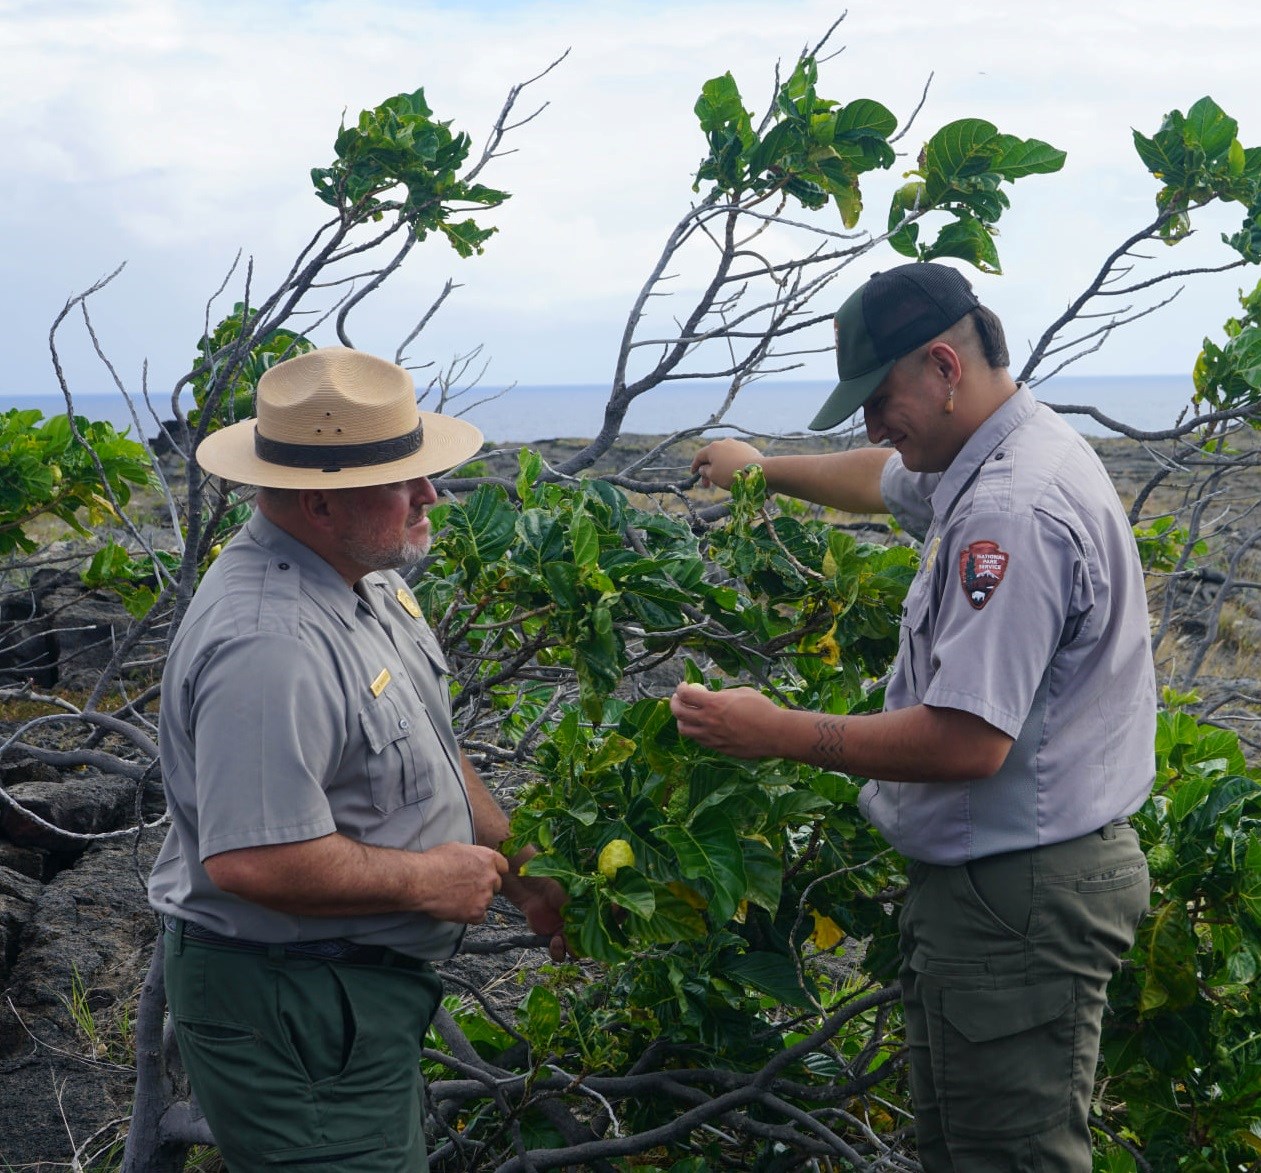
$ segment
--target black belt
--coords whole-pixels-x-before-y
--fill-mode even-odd
[[[247,952],[266,954],[279,947],[283,955],[345,962],[355,964],[413,964],[418,968],[425,964],[381,945],[364,945],[340,938],[287,943],[279,946],[237,937],[221,935],[194,922],[163,914],[162,918],[164,929],[173,934],[182,934],[184,939]]]

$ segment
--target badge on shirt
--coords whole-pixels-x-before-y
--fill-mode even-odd
[[[960,555],[959,566],[961,583],[970,604],[975,610],[981,610],[987,603],[1003,579],[1009,560],[1009,554],[1001,550],[995,541],[977,541],[970,544]]]
[[[374,698],[379,697],[391,680],[391,676],[388,670],[383,668],[371,684],[370,689]]]
[[[421,610],[413,594],[406,587],[399,587],[396,593],[396,597],[400,603],[404,608],[413,618],[418,619],[421,617]]]
[[[925,572],[930,571],[935,563],[938,552],[941,542],[941,536],[936,536],[932,540],[922,562],[922,567]]]

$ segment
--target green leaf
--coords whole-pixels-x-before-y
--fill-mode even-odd
[[[598,749],[587,764],[588,772],[595,773],[610,769],[632,758],[638,750],[637,742],[615,732],[607,735]]]
[[[626,929],[634,938],[650,944],[657,943],[669,945],[706,938],[710,933],[710,929],[700,912],[669,891],[665,885],[653,883],[654,910],[651,916],[641,917],[632,910],[627,910]]]
[[[548,563],[557,561],[565,557],[564,533],[560,523],[550,512],[539,509],[529,509],[522,512],[517,521],[516,529],[520,542],[513,553],[521,564],[539,570]]]
[[[518,454],[518,465],[519,469],[516,483],[516,487],[518,495],[524,505],[533,496],[530,492],[531,487],[536,483],[542,469],[543,462],[540,454],[524,447]]]
[[[1146,929],[1147,945],[1147,963],[1139,1006],[1140,1014],[1149,1014],[1158,1009],[1173,1010],[1185,1007],[1194,1002],[1198,992],[1197,972],[1195,963],[1196,945],[1183,904],[1167,903],[1154,912]]]
[[[876,101],[868,99],[856,99],[846,104],[836,112],[834,138],[874,138],[885,140],[895,132],[898,124],[896,116],[886,107]]]
[[[980,221],[969,216],[963,217],[943,227],[934,243],[921,251],[923,260],[928,261],[947,256],[955,257],[968,261],[983,271],[997,274],[1001,273],[1001,266],[991,234]]]
[[[555,1035],[561,1023],[561,1009],[559,1000],[553,991],[540,983],[531,987],[519,1005],[518,1015],[524,1018],[524,1032],[534,1046],[547,1046]]]
[[[594,566],[598,561],[600,550],[600,543],[597,528],[591,519],[584,515],[576,518],[571,529],[570,537],[572,542],[574,559],[579,566]]]
[[[861,216],[862,203],[858,189],[856,185],[839,189],[834,194],[834,198],[843,223],[846,228],[852,228],[856,226]]]
[[[778,853],[761,841],[742,837],[740,843],[747,884],[745,897],[750,903],[755,904],[773,914],[778,911],[783,881],[783,863]]]
[[[480,255],[484,252],[483,244],[498,230],[495,226],[484,230],[470,219],[456,223],[442,221],[436,226],[444,235],[460,257],[468,258],[475,254]],[[423,240],[424,233],[418,229],[417,234]]]
[[[1011,181],[1031,175],[1053,173],[1062,169],[1067,157],[1065,152],[1037,139],[1022,140],[1012,135],[998,135],[996,141],[1001,149],[992,166],[1006,179]]]
[[[702,130],[707,133],[718,131],[734,125],[743,142],[747,143],[752,137],[750,116],[743,106],[740,92],[732,74],[728,72],[703,84],[701,95],[693,106]]]
[[[624,960],[629,952],[625,934],[616,923],[607,907],[598,901],[581,902],[571,899],[563,911],[566,938],[573,943],[579,955],[608,963]]]
[[[769,995],[786,1006],[801,1009],[810,1009],[813,1003],[809,992],[803,987],[795,965],[790,957],[777,953],[759,951],[737,955],[724,959],[723,972],[740,983]]]
[[[709,889],[709,910],[717,924],[725,923],[732,917],[747,888],[740,843],[731,820],[722,812],[711,808],[705,811],[688,827],[670,824],[654,828],[654,834],[675,854],[682,877],[704,880]]]
[[[958,180],[987,169],[994,140],[998,132],[993,124],[983,119],[967,118],[950,122],[934,134],[925,146],[925,166],[930,198],[936,204],[938,197],[934,190],[934,183],[954,184]]]
[[[1174,824],[1178,824],[1186,820],[1195,809],[1203,803],[1215,786],[1211,779],[1200,777],[1191,777],[1183,780],[1173,797],[1171,812],[1171,819]]]
[[[1184,174],[1182,163],[1183,155],[1180,143],[1166,136],[1148,138],[1135,129],[1132,134],[1136,150],[1143,163],[1155,177],[1169,184],[1176,184],[1182,181]]]
[[[481,563],[488,564],[499,560],[510,548],[515,535],[516,512],[512,507],[505,489],[501,486],[480,485],[465,501],[456,505],[448,516],[437,544],[438,548],[462,535],[468,539]]]
[[[1202,150],[1209,166],[1219,165],[1227,158],[1236,139],[1238,123],[1226,114],[1211,98],[1206,96],[1194,103],[1187,113],[1184,125],[1184,134],[1187,145]]]
[[[571,563],[554,561],[546,564],[542,569],[542,574],[554,602],[562,612],[574,613],[579,611],[581,605],[578,587],[579,569]]]
[[[651,918],[656,910],[656,896],[653,887],[645,877],[632,867],[624,867],[619,869],[613,878],[609,882],[609,890],[616,903],[622,908],[642,918]]]

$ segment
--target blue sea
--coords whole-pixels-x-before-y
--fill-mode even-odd
[[[495,389],[478,389],[447,408],[459,414],[464,404],[473,404],[465,414],[493,443],[530,442],[559,437],[592,437],[600,430],[608,390],[605,385],[521,385],[483,403]],[[1193,388],[1189,375],[1107,376],[1060,376],[1039,384],[1034,393],[1045,402],[1061,405],[1091,405],[1113,418],[1147,431],[1169,427],[1189,404]],[[832,387],[828,381],[766,381],[745,387],[725,417],[724,423],[761,435],[803,432]],[[722,404],[725,389],[717,383],[681,383],[660,386],[633,402],[622,428],[623,433],[660,435],[704,424]],[[92,419],[109,421],[119,428],[134,427],[126,403],[119,394],[77,395],[74,410]],[[47,417],[66,411],[60,395],[0,397],[0,409],[37,407]],[[1108,435],[1107,430],[1089,417],[1069,415],[1067,419],[1086,435]],[[139,403],[138,411],[145,434],[154,435],[158,429],[146,405]],[[169,399],[162,398],[159,409],[169,413]]]

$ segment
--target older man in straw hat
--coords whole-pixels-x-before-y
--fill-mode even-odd
[[[853,512],[892,512],[924,545],[918,573],[906,596],[899,650],[880,714],[838,715],[785,710],[754,690],[680,686],[671,701],[681,733],[738,757],[787,757],[868,777],[859,808],[908,859],[908,889],[901,914],[902,983],[919,1159],[930,1173],[989,1173],[1024,1170],[1088,1173],[1092,1165],[1089,1112],[1107,986],[1148,904],[1147,868],[1128,816],[1143,804],[1154,774],[1155,688],[1143,577],[1132,532],[1105,470],[1084,440],[1011,378],[1001,323],[978,300],[963,275],[949,266],[918,262],[875,275],[846,300],[835,317],[839,382],[811,427],[832,428],[862,408],[870,441],[891,447],[768,458],[741,441],[719,440],[698,452],[693,469],[726,488],[737,469],[759,462],[771,489]]]
[[[467,461],[482,445],[479,431],[464,421],[417,411],[411,376],[392,363],[353,350],[330,348],[291,358],[259,379],[256,418],[211,434],[197,450],[201,467],[228,480],[258,486],[255,514],[205,575],[169,654],[161,702],[161,757],[172,826],[150,879],[150,901],[163,918],[168,998],[185,1067],[223,1155],[233,1171],[298,1164],[345,1170],[412,1170],[425,1167],[419,1052],[442,987],[430,964],[457,951],[466,925],[481,922],[495,893],[503,891],[563,956],[559,889],[552,881],[528,880],[498,850],[508,823],[455,743],[443,655],[397,568],[421,558],[428,546],[435,491],[428,477]]]

